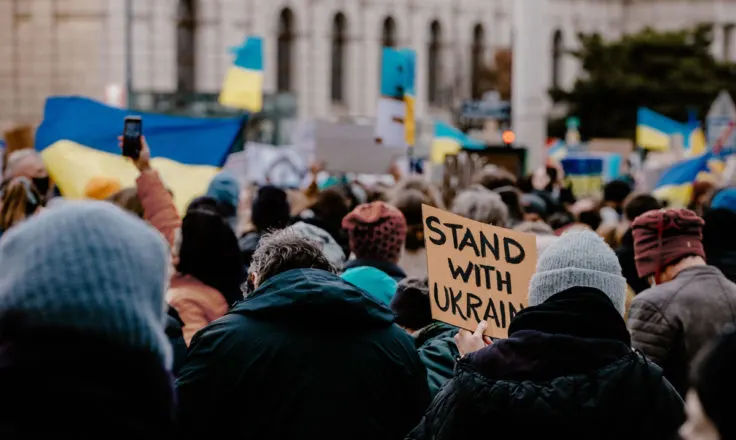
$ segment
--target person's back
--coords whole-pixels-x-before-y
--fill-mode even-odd
[[[264,237],[251,266],[256,290],[227,314],[195,336],[177,382],[180,434],[186,438],[212,437],[274,439],[312,438],[329,439],[400,439],[417,423],[429,400],[425,371],[415,352],[411,338],[392,322],[392,313],[362,291],[331,273],[331,265],[315,244],[289,229]]]
[[[702,220],[691,211],[670,209],[650,212],[637,218],[632,227],[634,238],[637,269],[640,276],[656,278],[656,285],[636,296],[632,302],[629,319],[633,345],[663,368],[666,376],[683,396],[688,386],[689,367],[700,349],[728,326],[736,323],[736,285],[727,279],[719,269],[705,264],[701,238]]]
[[[458,363],[454,377],[435,398],[419,426],[410,434],[409,439],[459,440],[491,435],[495,438],[536,439],[549,437],[571,439],[662,439],[673,438],[683,418],[683,402],[656,366],[631,348],[629,335],[622,317],[625,299],[625,282],[615,255],[595,233],[588,231],[567,233],[543,252],[529,290],[529,307],[517,314],[510,324],[508,337],[464,356]],[[461,354],[467,351],[459,334],[457,339]]]
[[[168,276],[169,252],[159,234],[139,220],[106,202],[72,202],[47,210],[9,231],[0,245],[0,350],[0,439],[51,438],[88,439],[111,438],[170,438],[174,428],[174,392],[171,374],[172,352],[165,331],[164,291]]]

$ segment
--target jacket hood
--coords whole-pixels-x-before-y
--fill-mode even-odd
[[[407,276],[403,269],[396,264],[386,261],[384,261],[356,258],[348,261],[345,265],[345,270],[353,269],[354,268],[367,266],[379,269],[398,282],[402,280]]]
[[[315,269],[293,269],[267,280],[247,298],[235,306],[230,312],[245,315],[259,319],[275,320],[313,327],[360,329],[383,327],[393,325],[393,314],[386,306],[371,298],[366,292],[335,275],[326,271]]]

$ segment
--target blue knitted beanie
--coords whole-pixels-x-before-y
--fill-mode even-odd
[[[8,231],[0,242],[0,313],[21,312],[25,323],[32,326],[73,329],[106,338],[112,342],[149,351],[160,356],[164,367],[170,370],[172,359],[171,348],[164,331],[166,305],[164,295],[167,287],[169,262],[168,249],[159,233],[139,219],[106,202],[90,201],[68,201],[57,208],[46,210]]]

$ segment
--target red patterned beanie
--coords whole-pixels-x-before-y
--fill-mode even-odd
[[[688,256],[699,256],[705,259],[705,254],[702,242],[702,229],[705,222],[692,211],[685,209],[662,209],[660,210],[650,211],[637,217],[632,224],[632,232],[634,241],[635,261],[638,275],[643,278],[654,274],[657,279],[666,267]]]
[[[342,220],[342,227],[348,232],[350,247],[357,258],[382,261],[397,262],[403,249],[407,228],[406,220],[400,210],[381,201],[359,205]]]

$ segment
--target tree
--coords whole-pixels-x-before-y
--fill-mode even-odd
[[[659,32],[649,29],[625,36],[618,41],[606,41],[599,34],[579,35],[581,50],[570,53],[580,60],[584,72],[570,91],[556,89],[550,90],[550,96],[555,103],[564,103],[568,105],[568,115],[580,117],[581,133],[585,138],[600,137],[634,138],[637,107],[645,106],[674,119],[682,121],[686,120],[690,110],[695,110],[700,118],[704,118],[710,105],[720,90],[727,89],[736,98],[736,64],[717,61],[710,53],[712,38],[711,26],[703,25],[691,30],[671,32]],[[550,135],[564,136],[564,119],[550,122]]]
[[[511,94],[512,56],[510,50],[504,49],[496,52],[494,56],[494,67],[491,67],[484,63],[478,65],[478,69],[479,89],[481,93],[494,90],[498,92],[503,100],[509,100]]]

